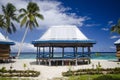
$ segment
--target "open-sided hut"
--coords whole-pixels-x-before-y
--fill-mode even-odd
[[[120,39],[119,39],[115,42],[114,43],[116,46],[116,56],[120,62]]]
[[[92,48],[94,43],[95,45],[95,41],[87,38],[76,26],[64,25],[60,26],[55,26],[51,27],[44,33],[42,37],[40,37],[40,39],[33,41],[32,40],[32,44],[36,47],[37,47],[37,54],[36,59],[37,63],[41,63],[45,62],[44,63],[49,65],[49,66],[53,64],[59,64],[64,65],[68,64],[68,62],[75,65],[78,65],[79,62],[81,62],[81,60],[90,63],[90,58],[91,46]],[[67,49],[69,48],[72,48],[73,52],[72,53],[68,51],[67,53],[66,50]],[[57,50],[59,47],[60,51],[61,52],[55,52],[56,48]],[[78,49],[81,49],[81,51],[80,53]],[[84,49],[87,49],[87,51],[86,53]]]
[[[5,38],[0,32],[0,60],[5,61],[9,61],[10,57],[10,45],[14,45],[15,43],[5,39]]]

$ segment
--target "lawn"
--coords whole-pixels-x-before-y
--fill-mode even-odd
[[[71,76],[70,75],[69,80],[120,80],[120,74],[107,74],[105,75],[101,74],[97,75],[98,74],[94,75],[83,75],[75,76]]]

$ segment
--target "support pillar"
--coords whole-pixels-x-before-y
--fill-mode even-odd
[[[49,47],[49,59],[51,56],[51,47]]]
[[[38,53],[38,48],[37,46],[37,50],[36,61],[37,65],[38,63],[38,57],[39,51]]]
[[[62,47],[62,57],[64,57],[64,47]]]
[[[78,60],[76,58],[75,63],[76,67],[78,64]]]
[[[77,48],[73,47],[74,55],[75,58],[76,56],[76,49]]]
[[[64,66],[64,60],[62,60],[62,66]]]
[[[91,54],[90,56],[91,50],[89,46],[88,49],[88,55],[90,58]]]
[[[40,60],[40,54],[41,56],[40,51],[40,47],[38,47],[38,63],[39,65],[41,61]]]
[[[54,47],[52,47],[52,59],[53,57],[54,51]]]
[[[42,56],[44,59],[45,50],[44,46],[43,48],[43,52]]]
[[[51,66],[51,60],[49,60],[49,66]]]
[[[78,55],[77,49],[78,51],[78,47],[75,47],[75,55],[76,59]]]
[[[84,58],[84,47],[82,47],[82,55]]]

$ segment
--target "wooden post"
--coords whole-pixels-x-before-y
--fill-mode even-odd
[[[52,59],[53,57],[54,51],[54,47],[52,47]]]
[[[62,47],[62,57],[64,57],[64,47]]]
[[[84,58],[84,47],[82,47],[82,52]]]
[[[37,65],[38,63],[38,53],[39,55],[38,51],[38,47],[37,46],[37,50],[36,61]]]
[[[40,64],[40,47],[38,47],[38,64]]]
[[[78,47],[76,47],[76,52],[74,53],[76,53],[75,57],[77,57],[78,54],[77,49],[78,51]]]
[[[62,47],[62,59],[64,56],[64,47]],[[64,60],[62,60],[62,67],[64,64]]]
[[[49,66],[51,66],[51,60],[49,58]]]
[[[77,47],[75,47],[75,56],[76,58],[75,63],[76,67],[78,64],[77,55],[78,55],[77,51]]]
[[[45,50],[44,46],[43,48],[43,52],[42,56],[44,59]]]
[[[49,47],[49,59],[51,56],[51,47]]]
[[[78,62],[76,58],[75,63],[76,67],[78,65],[77,61]]]
[[[75,58],[76,56],[76,49],[77,48],[73,47],[74,55]]]
[[[90,56],[91,50],[89,46],[88,49],[88,55],[90,58],[91,54]]]

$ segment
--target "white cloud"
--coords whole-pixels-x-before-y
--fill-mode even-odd
[[[116,47],[114,46],[110,46],[111,49],[116,49]]]
[[[114,21],[108,21],[108,25],[111,25],[113,22]]]
[[[70,10],[72,9],[68,7],[64,7],[61,2],[57,1],[41,0],[32,0],[32,1],[37,3],[39,5],[40,9],[40,13],[43,14],[44,18],[44,19],[43,21],[39,20],[38,21],[41,27],[49,27],[54,25],[58,25],[73,24],[77,25],[82,26],[84,21],[88,19],[88,17],[84,16],[86,17],[78,16],[74,13],[67,13],[68,10]],[[29,1],[30,0],[9,0],[3,1],[5,0],[0,0],[0,4],[3,5],[7,4],[9,2],[14,4],[17,8],[18,9],[22,8],[26,8],[27,4]]]
[[[86,27],[91,27],[96,26],[100,26],[100,24],[85,24]]]
[[[32,44],[28,43],[23,43],[22,47],[21,52],[36,52],[36,49]],[[19,47],[20,49],[21,43],[17,42],[15,42],[15,45],[11,46],[11,51],[14,52],[18,52]]]
[[[102,28],[102,30],[107,31],[110,29],[108,28]]]
[[[110,39],[120,38],[120,36],[111,36]]]

